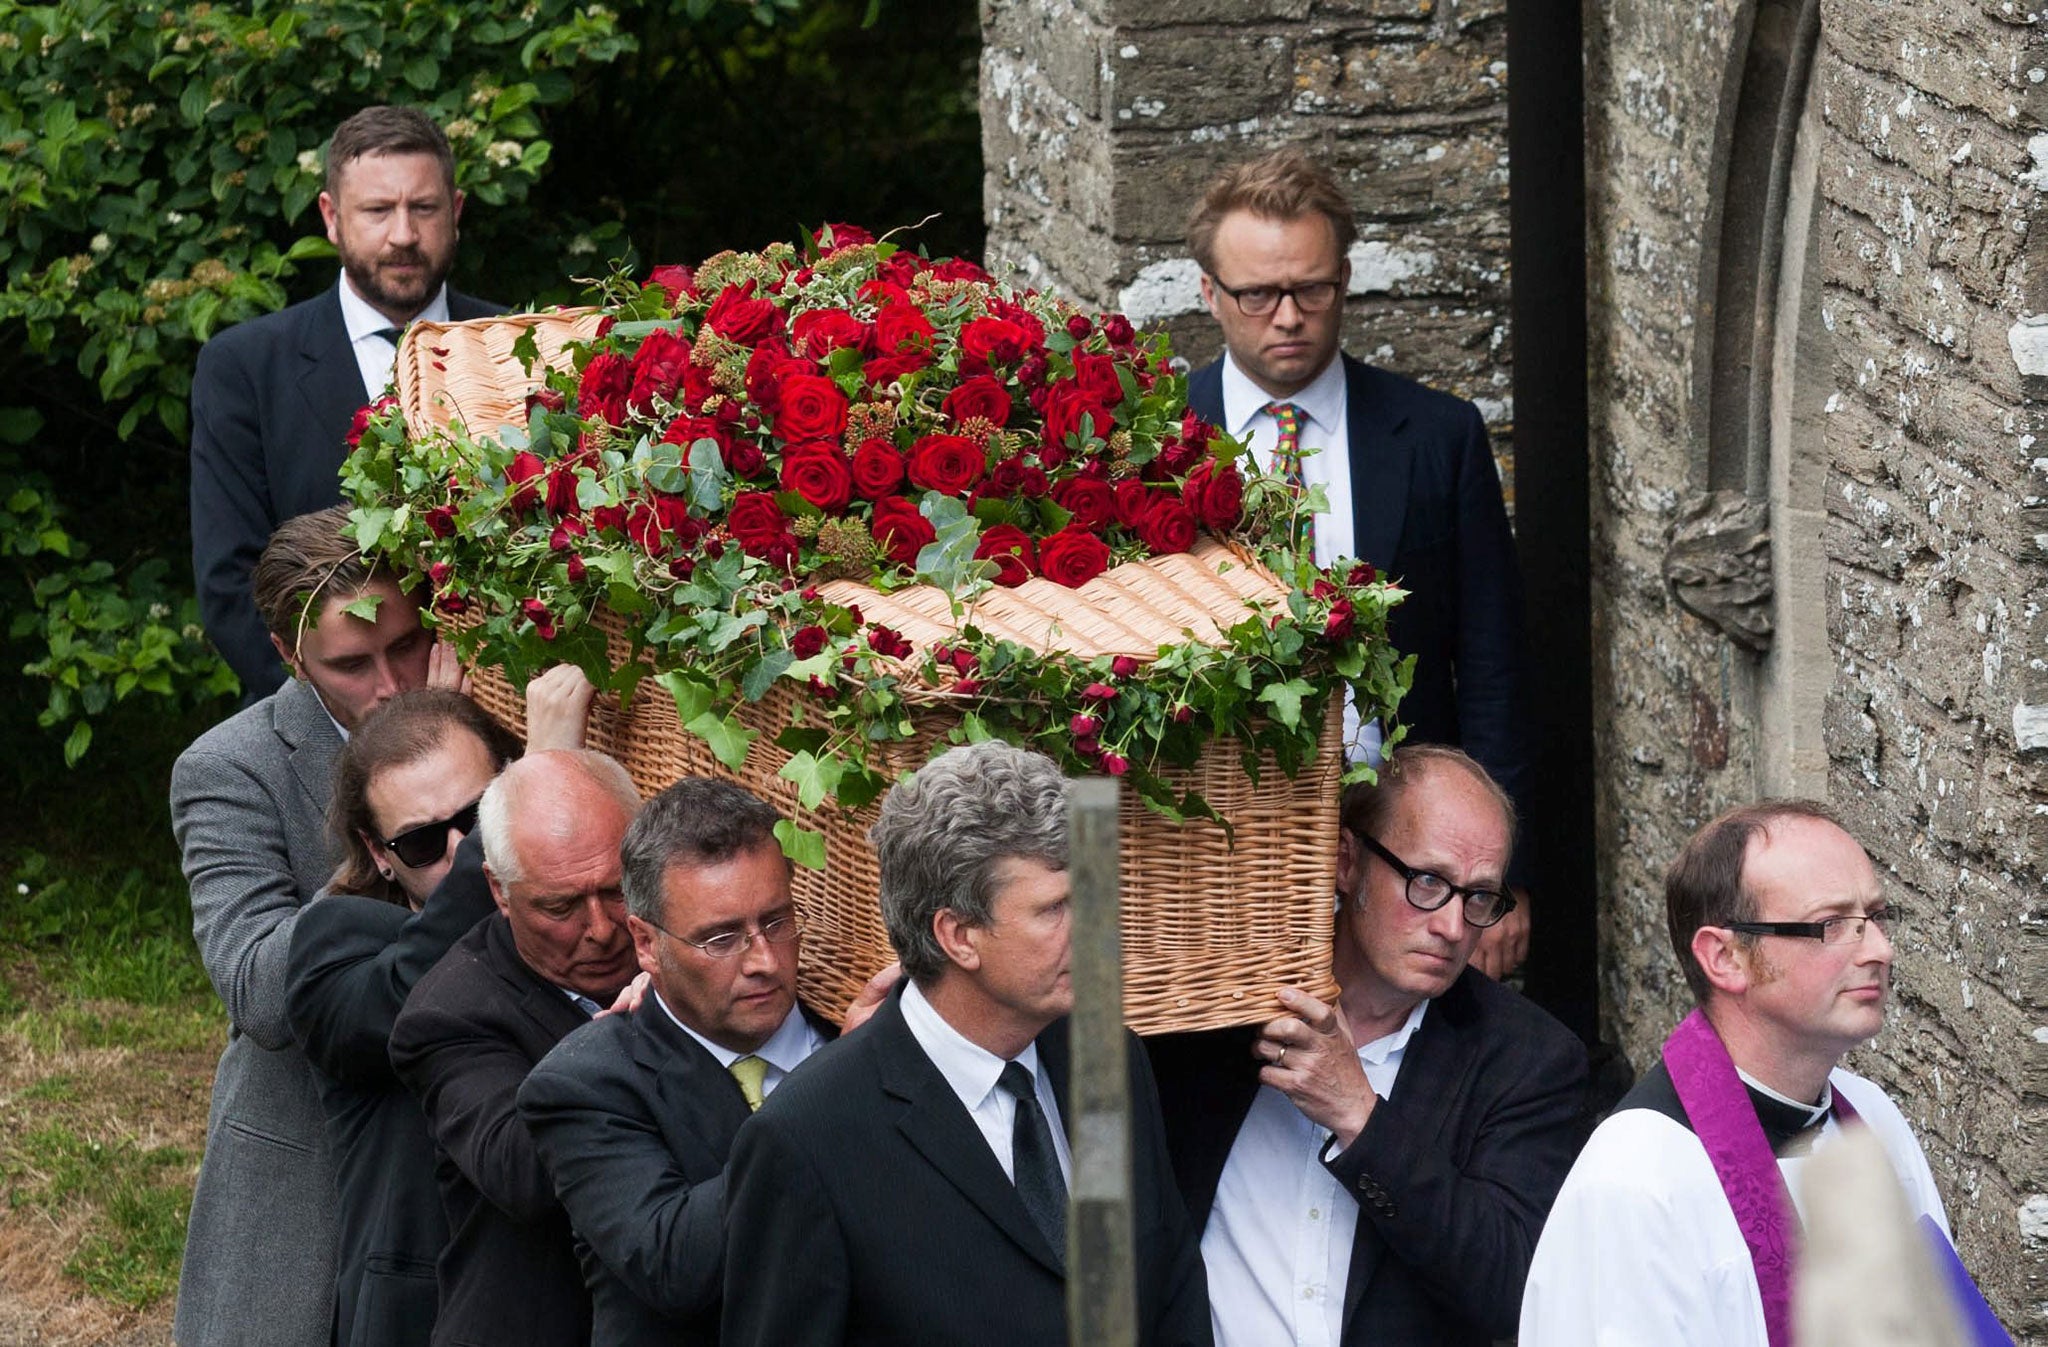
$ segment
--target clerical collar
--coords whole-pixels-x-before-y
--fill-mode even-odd
[[[1819,1104],[1801,1103],[1773,1090],[1738,1067],[1736,1073],[1744,1085],[1773,1153],[1782,1156],[1790,1149],[1801,1150],[1811,1146],[1812,1133],[1824,1123],[1833,1111],[1832,1085],[1825,1085]]]

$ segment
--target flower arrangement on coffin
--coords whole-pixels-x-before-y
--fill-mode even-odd
[[[409,427],[387,399],[359,416],[345,473],[358,540],[422,574],[472,660],[502,667],[515,685],[541,665],[571,659],[622,697],[652,678],[674,698],[682,724],[736,771],[759,733],[774,735],[804,806],[860,807],[889,785],[888,746],[918,736],[920,706],[951,710],[945,741],[996,735],[1052,754],[1068,771],[1116,774],[1168,818],[1216,817],[1207,801],[1170,780],[1218,739],[1236,739],[1254,776],[1262,754],[1290,775],[1313,757],[1337,688],[1350,686],[1364,717],[1388,716],[1408,684],[1408,665],[1385,644],[1386,611],[1402,594],[1361,563],[1321,571],[1295,545],[1312,505],[1191,414],[1164,337],[1043,294],[1009,288],[966,260],[930,260],[840,224],[807,242],[656,269],[644,286],[618,275],[602,285],[602,319],[550,363],[528,333],[513,350],[532,391],[522,425]],[[1116,568],[1193,550],[1215,569],[1263,567],[1279,579],[1271,602],[1245,607],[1239,620],[1145,650],[1079,656],[984,629],[976,614],[1000,590],[1084,586]],[[862,594],[897,595],[921,585],[945,595],[950,635],[917,641],[862,611]],[[800,861],[823,863],[819,835],[793,826],[783,842]],[[772,697],[792,709],[773,725],[746,714]]]

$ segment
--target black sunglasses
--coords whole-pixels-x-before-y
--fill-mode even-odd
[[[445,854],[447,834],[452,829],[466,837],[476,826],[480,797],[448,818],[419,825],[380,843],[408,868],[418,868],[435,863]]]

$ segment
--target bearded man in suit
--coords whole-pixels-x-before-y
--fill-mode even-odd
[[[1188,247],[1202,271],[1202,295],[1221,330],[1227,354],[1189,375],[1189,404],[1204,420],[1247,442],[1260,466],[1326,492],[1328,510],[1316,513],[1305,545],[1322,565],[1355,556],[1400,582],[1409,597],[1390,614],[1388,637],[1397,650],[1416,657],[1412,688],[1399,707],[1411,741],[1455,745],[1470,753],[1526,812],[1534,760],[1523,694],[1522,587],[1501,486],[1480,412],[1471,404],[1340,353],[1343,303],[1352,279],[1348,250],[1358,235],[1353,209],[1329,170],[1291,148],[1228,169],[1212,182],[1190,219]],[[1522,962],[1528,946],[1530,849],[1526,836],[1517,845],[1517,909],[1483,936],[1472,962],[1488,975],[1503,976]]]
[[[180,755],[172,771],[170,809],[190,893],[198,953],[227,1010],[230,1034],[214,1079],[206,1149],[189,1216],[175,1322],[175,1338],[187,1347],[321,1347],[332,1333],[335,1279],[334,1172],[313,1070],[295,1042],[287,1015],[287,958],[299,913],[333,874],[337,850],[324,822],[343,736],[391,696],[426,685],[460,686],[460,667],[420,623],[418,605],[383,566],[363,560],[345,533],[346,511],[338,507],[285,521],[254,569],[254,590],[273,651],[293,669],[294,681],[206,732]]]
[[[442,130],[418,109],[377,105],[352,115],[336,129],[326,152],[326,187],[318,200],[328,237],[340,255],[342,273],[333,287],[312,299],[227,329],[208,342],[199,355],[192,384],[191,509],[194,566],[205,630],[243,683],[246,705],[276,689],[283,678],[250,595],[250,572],[266,539],[283,519],[333,506],[354,416],[391,382],[399,334],[413,320],[445,321],[489,316],[503,308],[448,289],[464,196],[454,185],[453,155]]]
[[[1050,759],[994,740],[951,749],[893,787],[873,828],[884,920],[908,980],[865,1025],[818,1052],[738,1132],[727,1176],[728,1221],[722,1340],[729,1347],[928,1342],[1030,1347],[1066,1341],[1067,1192],[1072,1161],[1065,1129],[1071,987],[1065,783]],[[1132,1195],[1139,1341],[1150,1347],[1208,1347],[1211,1329],[1196,1238],[1174,1188],[1152,1079],[1142,1049],[1126,1034],[1130,1078]]]

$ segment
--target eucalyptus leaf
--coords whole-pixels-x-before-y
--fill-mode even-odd
[[[695,508],[711,513],[719,509],[725,489],[732,479],[725,465],[717,441],[705,436],[692,443],[688,455],[689,469],[688,492],[691,503]]]

